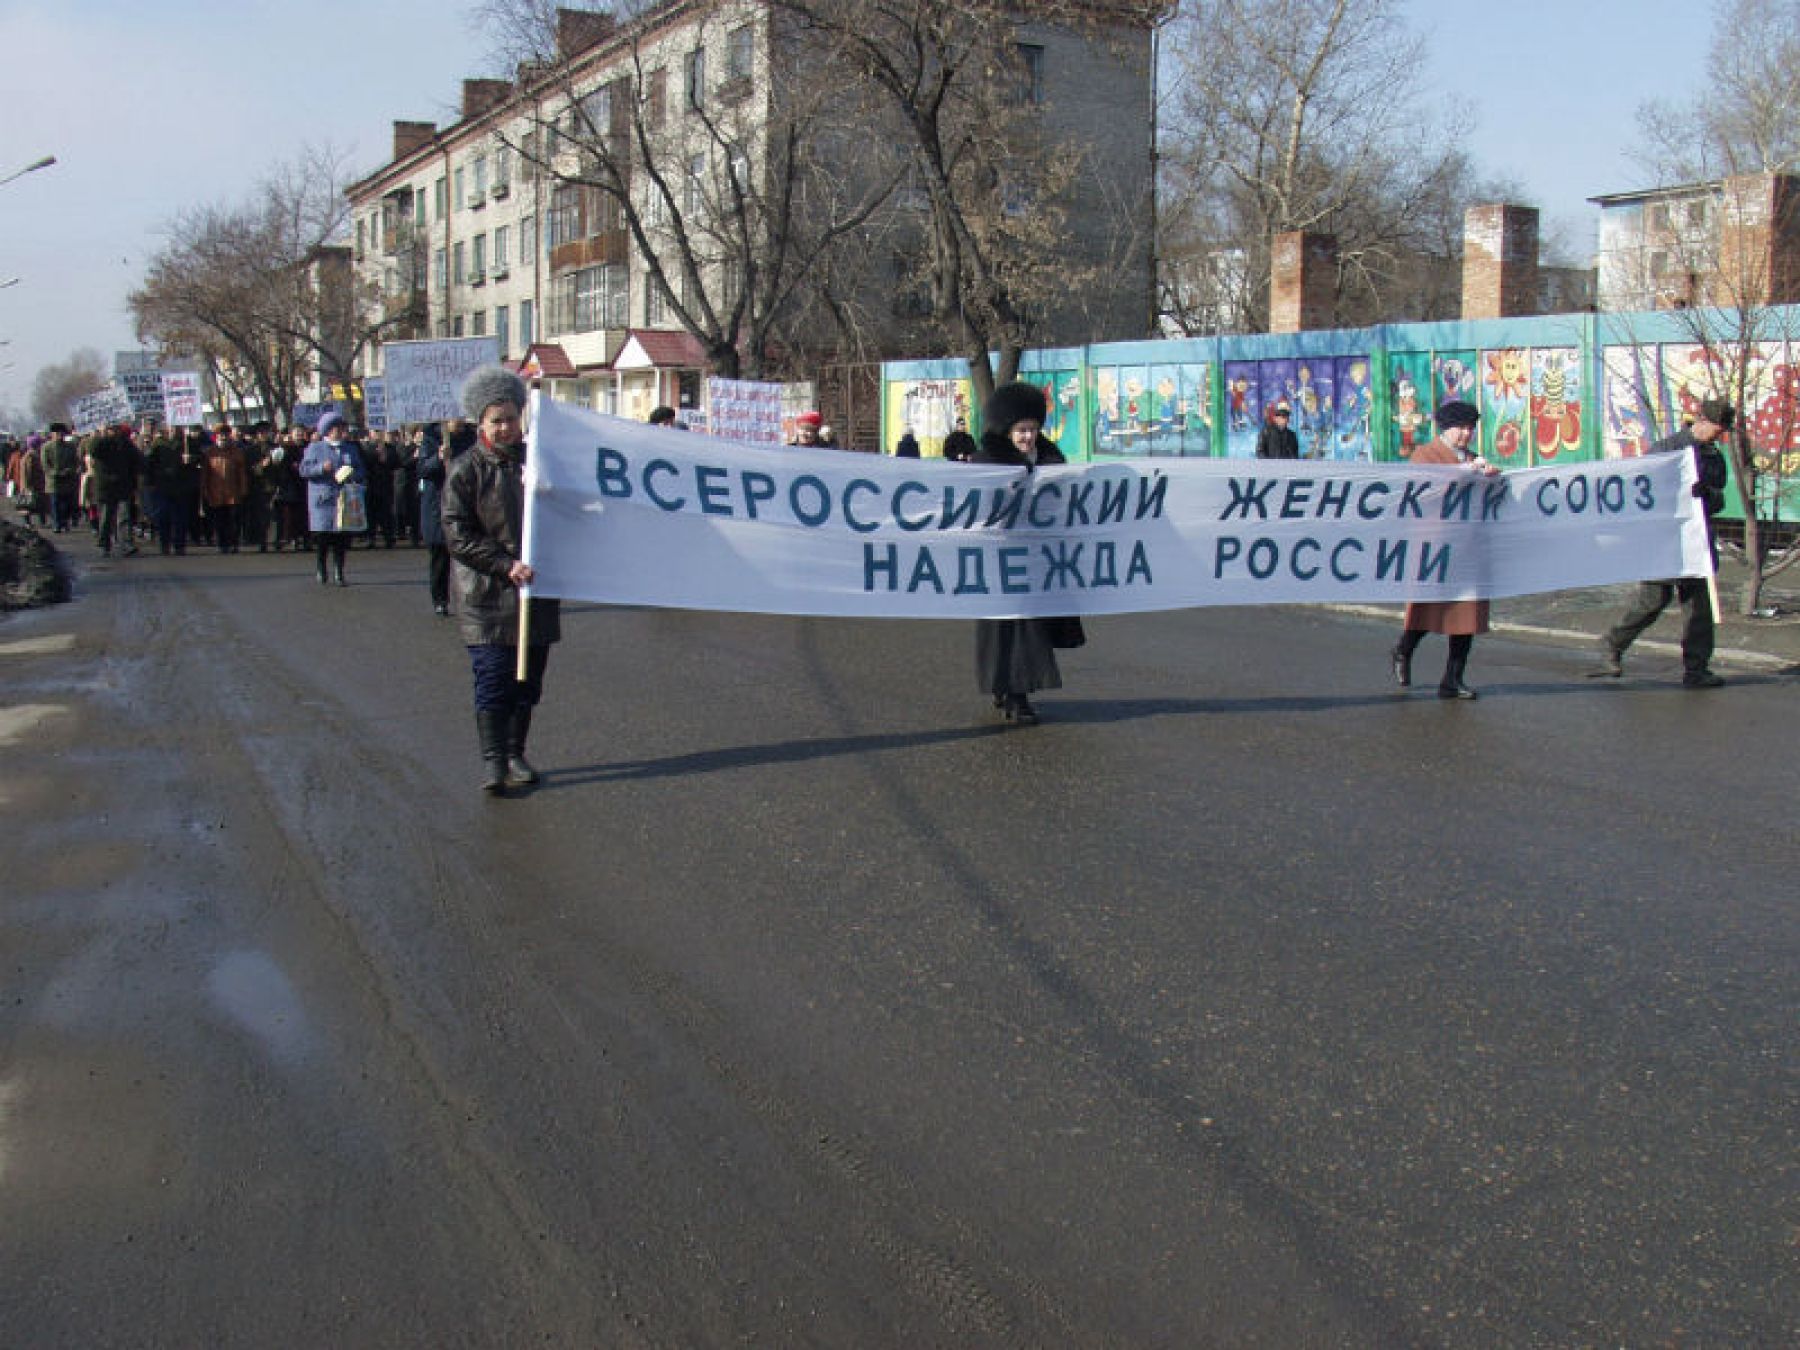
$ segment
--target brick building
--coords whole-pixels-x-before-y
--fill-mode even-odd
[[[1601,209],[1598,304],[1603,311],[1793,303],[1800,300],[1800,178],[1779,174],[1755,174],[1590,198]]]

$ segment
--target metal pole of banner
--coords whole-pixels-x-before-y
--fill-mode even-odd
[[[537,457],[531,453],[531,444],[535,435],[540,389],[534,381],[528,400],[524,438],[524,455],[521,553],[523,559],[529,566],[533,551],[535,508],[535,482]],[[515,678],[522,683],[528,678],[530,625],[530,587],[527,583],[519,588],[519,627]]]

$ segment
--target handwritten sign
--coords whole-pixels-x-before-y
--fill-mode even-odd
[[[473,369],[499,361],[497,338],[487,337],[390,343],[383,346],[385,418],[389,426],[438,421],[464,416],[458,393],[465,378]]]

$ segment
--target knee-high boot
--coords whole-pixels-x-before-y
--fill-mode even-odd
[[[476,713],[478,735],[484,767],[483,790],[492,795],[504,795],[507,782],[507,760],[509,724],[509,710],[478,709]]]
[[[1473,700],[1478,697],[1478,693],[1463,683],[1467,661],[1472,645],[1472,639],[1459,640],[1452,637],[1450,652],[1438,691],[1438,697],[1444,699]]]
[[[508,786],[524,786],[536,783],[540,777],[525,757],[526,744],[531,724],[533,708],[529,705],[519,704],[512,712],[508,728],[508,737],[505,780]]]

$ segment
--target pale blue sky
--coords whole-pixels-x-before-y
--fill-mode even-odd
[[[166,222],[186,205],[238,200],[252,181],[305,144],[331,142],[367,169],[386,159],[393,119],[450,121],[464,75],[494,73],[487,46],[471,28],[467,0],[89,0],[0,0],[0,51],[7,55],[0,134],[0,177],[50,153],[59,164],[0,187],[0,279],[21,278],[0,292],[0,380],[0,407],[25,409],[37,368],[86,345],[110,354],[136,346],[124,302]],[[1646,99],[1694,92],[1712,10],[1703,0],[1524,0],[1489,18],[1485,6],[1402,0],[1432,48],[1415,87],[1395,93],[1407,100],[1453,99],[1468,104],[1479,122],[1469,147],[1486,171],[1518,179],[1546,213],[1546,227],[1567,220],[1581,249],[1591,248],[1594,215],[1584,198],[1643,185],[1624,152],[1635,139],[1635,109]]]

